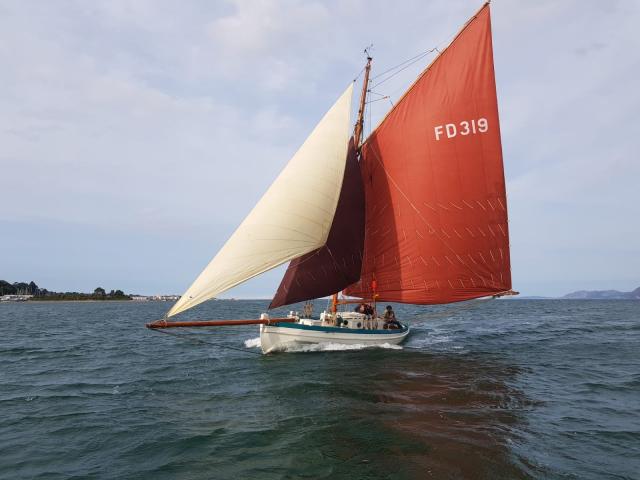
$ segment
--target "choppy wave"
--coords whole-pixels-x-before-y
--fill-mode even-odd
[[[291,347],[287,352],[335,352],[324,354],[260,355],[256,327],[222,328],[162,336],[143,327],[144,323],[164,314],[166,304],[20,304],[0,306],[0,385],[0,478],[141,478],[258,478],[265,480],[294,477],[317,478],[446,478],[513,479],[573,478],[590,479],[637,478],[640,438],[640,327],[640,302],[562,301],[522,301],[476,302],[478,308],[452,309],[396,305],[399,318],[430,317],[414,324],[405,344],[374,346],[327,343]],[[198,313],[207,318],[252,318],[264,311],[267,302],[247,301],[206,302]]]

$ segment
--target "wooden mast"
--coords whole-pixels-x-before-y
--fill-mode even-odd
[[[368,85],[371,66],[372,57],[369,56],[367,50],[364,51],[367,53],[367,63],[365,67],[364,77],[358,113],[357,120],[354,131],[354,141],[357,147],[358,152],[360,151],[364,122],[364,117],[366,102],[366,98],[368,90]]]
[[[360,151],[364,124],[364,116],[366,104],[366,98],[368,90],[369,77],[370,73],[372,58],[369,54],[368,49],[364,49],[367,56],[367,62],[365,66],[363,82],[356,123],[354,129],[354,141],[358,155]],[[337,311],[337,307],[340,302],[338,300],[338,293],[334,293],[332,296],[331,312],[335,314]]]

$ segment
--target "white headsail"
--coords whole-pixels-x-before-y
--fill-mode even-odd
[[[351,84],[326,114],[254,208],[200,275],[167,314],[171,316],[197,305],[257,275],[318,248],[326,243],[337,205],[342,185],[349,137],[351,128],[350,119],[353,84]]]

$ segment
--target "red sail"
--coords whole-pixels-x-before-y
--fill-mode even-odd
[[[356,156],[353,138],[350,139],[342,187],[332,225],[325,246],[296,259],[291,262],[269,307],[272,308],[297,302],[329,295],[339,291],[359,279],[362,265],[362,256],[364,236],[364,194],[360,169]]]
[[[363,145],[361,166],[365,188],[366,210],[365,248],[361,280],[346,291],[351,295],[371,298],[373,280],[379,300],[419,304],[437,304],[467,300],[511,290],[509,245],[505,188],[494,72],[489,8],[487,4],[469,22],[449,46],[421,76]]]

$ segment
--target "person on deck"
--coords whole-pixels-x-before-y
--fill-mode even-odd
[[[363,303],[359,303],[355,308],[355,312],[357,313],[364,314],[365,306],[365,304]],[[366,316],[363,322],[363,326],[366,330],[367,327],[366,323]]]
[[[360,313],[365,315],[364,324],[364,329],[370,329],[374,328],[372,320],[374,315],[374,310],[372,306],[366,303],[360,303],[355,309],[356,313]]]
[[[391,305],[387,305],[386,310],[384,314],[384,328],[389,329],[399,329],[403,327],[397,320],[394,312]]]
[[[374,318],[375,313],[373,307],[369,304],[365,304],[364,312],[366,317],[365,316],[366,320],[367,328],[370,329],[375,329],[376,327],[376,322]]]
[[[374,311],[373,307],[369,304],[364,304],[364,314],[371,317],[372,316],[374,315]]]

